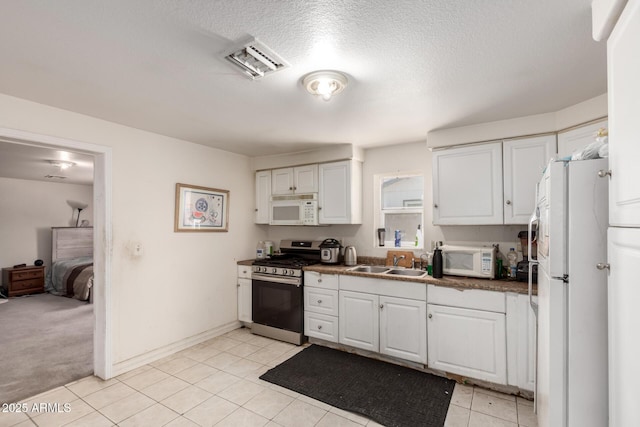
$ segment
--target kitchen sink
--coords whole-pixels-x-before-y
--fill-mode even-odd
[[[383,273],[389,270],[389,268],[384,266],[358,266],[347,270],[350,271],[356,272],[371,273]]]
[[[422,276],[426,274],[426,271],[409,269],[392,269],[388,271],[384,274],[391,275],[396,275],[407,276],[418,277]]]

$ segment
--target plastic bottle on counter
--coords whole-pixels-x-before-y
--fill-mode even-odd
[[[423,234],[421,228],[421,224],[418,224],[416,233],[415,238],[415,247],[420,248],[424,247],[423,246]]]
[[[395,230],[394,239],[394,246],[397,247],[401,247],[401,230]]]
[[[442,250],[437,245],[433,252],[432,267],[432,277],[437,278],[443,278],[443,263]]]
[[[515,248],[510,248],[510,250],[507,254],[507,258],[509,265],[509,276],[510,278],[515,279],[517,274],[517,259],[518,257],[516,251],[515,253]]]

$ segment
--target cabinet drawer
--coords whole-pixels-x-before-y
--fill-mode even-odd
[[[252,270],[252,266],[241,265],[237,265],[237,274],[238,278],[244,278],[251,279]]]
[[[43,278],[35,278],[37,279],[23,280],[11,283],[9,291],[12,292],[27,290],[36,290],[43,289],[44,283]]]
[[[338,290],[339,286],[339,280],[338,275],[332,274],[325,274],[316,272],[308,271],[304,271],[304,282],[305,286],[310,286],[314,287],[327,289]]]
[[[27,279],[42,278],[44,277],[44,268],[39,268],[37,269],[33,269],[18,271],[12,271],[10,274],[12,281],[25,280]]]
[[[328,315],[337,316],[339,311],[338,296],[338,291],[334,290],[325,289],[305,286],[304,291],[305,300],[304,303],[305,310]]]
[[[332,342],[338,342],[338,317],[332,316],[306,311],[305,310],[304,319],[304,323],[305,335],[321,339]]]
[[[506,298],[504,292],[499,292],[473,289],[463,290],[432,285],[428,285],[427,293],[428,295],[428,303],[440,305],[489,311],[502,313],[506,313]]]

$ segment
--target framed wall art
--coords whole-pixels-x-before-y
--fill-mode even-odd
[[[228,232],[229,191],[212,188],[176,183],[175,216],[175,221],[174,232]]]

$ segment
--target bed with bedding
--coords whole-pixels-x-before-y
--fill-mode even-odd
[[[90,300],[93,283],[93,227],[52,227],[52,265],[47,271],[45,279],[45,291],[55,295],[64,296],[85,301]]]

